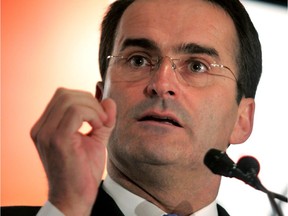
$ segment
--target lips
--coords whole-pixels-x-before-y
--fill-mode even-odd
[[[147,114],[143,116],[137,120],[141,122],[148,121],[152,121],[161,123],[165,124],[169,124],[177,127],[182,127],[178,120],[174,117],[167,115],[150,114]]]

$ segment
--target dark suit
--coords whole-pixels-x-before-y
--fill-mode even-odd
[[[102,187],[100,187],[98,195],[95,203],[92,210],[92,216],[124,216],[124,215],[120,210],[112,198],[104,191]],[[4,216],[35,216],[41,207],[39,206],[12,206],[8,207],[2,207],[1,210],[1,215]],[[218,215],[221,216],[229,216],[229,214],[219,205],[217,205]]]

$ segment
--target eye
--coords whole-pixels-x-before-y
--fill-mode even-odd
[[[188,70],[193,73],[204,73],[208,71],[209,70],[209,66],[206,66],[206,64],[198,60],[192,59],[193,60],[189,60],[188,65]]]
[[[133,55],[127,58],[127,63],[129,63],[131,67],[135,68],[139,68],[149,66],[151,66],[151,60],[147,57],[140,55]]]

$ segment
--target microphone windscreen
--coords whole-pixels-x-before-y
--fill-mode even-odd
[[[257,159],[251,156],[244,156],[240,158],[237,163],[237,168],[238,168],[245,174],[250,173],[254,173],[252,174],[258,175],[258,174],[260,170],[260,165]]]
[[[204,164],[215,174],[222,175],[227,177],[231,177],[231,171],[235,165],[235,163],[228,157],[226,153],[216,149],[210,149],[206,154],[204,158]]]

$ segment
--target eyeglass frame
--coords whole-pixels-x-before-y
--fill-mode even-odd
[[[244,94],[245,97],[245,93],[243,88],[242,85],[238,79],[235,74],[229,67],[222,64],[219,64],[215,62],[213,63],[209,63],[209,66],[223,68],[229,70],[232,75],[235,80],[234,80],[236,83],[238,92],[237,93],[237,102],[238,104],[241,99],[241,98]],[[168,56],[164,56],[164,57],[161,56],[156,56],[158,59],[158,68],[161,64],[161,61],[159,61],[165,57],[167,57],[168,57],[170,61],[172,64],[172,68],[175,72],[176,67],[175,66],[176,64],[172,61],[175,60],[182,60],[180,59],[174,59]],[[105,58],[108,60],[114,58],[129,59],[129,57],[125,57],[124,55],[109,55]],[[153,65],[150,66],[151,70],[152,70]],[[173,69],[173,65],[174,63],[174,67]],[[151,57],[150,59],[152,59]],[[211,73],[210,75],[212,75]]]
[[[150,59],[149,57],[150,71],[154,70],[155,65],[157,69],[156,70],[159,68],[162,62],[162,58],[163,59],[167,57],[170,60],[172,68],[175,71],[177,68],[176,63],[173,61],[178,60],[178,61],[182,59],[177,58],[170,58],[172,57],[165,55],[167,56],[156,56],[156,60],[151,58]],[[222,64],[220,64],[213,62],[215,63],[209,63],[209,69],[210,71],[211,67],[216,67],[226,69],[230,72],[235,80],[234,80],[236,83],[239,90],[242,90],[241,85],[238,80],[235,74],[229,67]],[[107,61],[108,59],[117,58],[124,59],[128,59],[130,58],[123,55],[108,55],[107,57]],[[154,60],[155,62],[156,63],[151,62]],[[147,61],[147,57],[142,57],[145,58],[146,58]],[[210,75],[212,75],[211,73]]]

